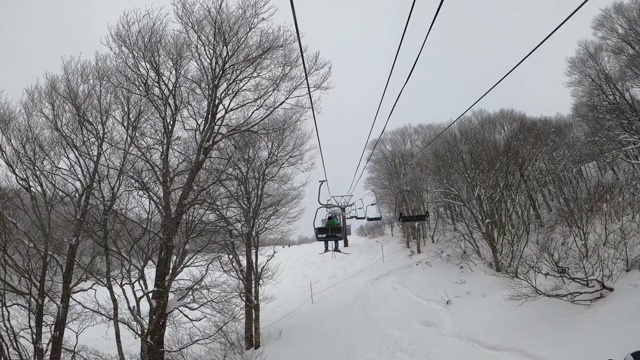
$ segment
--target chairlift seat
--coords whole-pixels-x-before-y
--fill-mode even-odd
[[[317,241],[334,240],[343,240],[342,231],[342,226],[336,226],[334,227],[315,227],[315,233]]]
[[[418,222],[423,222],[428,220],[429,214],[427,211],[425,214],[415,215],[403,215],[401,212],[399,216],[399,220],[401,223]]]

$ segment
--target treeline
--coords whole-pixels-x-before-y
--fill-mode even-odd
[[[508,275],[514,282],[514,298],[548,296],[583,304],[588,304],[609,294],[620,273],[640,265],[640,109],[640,0],[614,3],[593,20],[594,39],[579,42],[576,54],[568,60],[567,77],[574,101],[571,113],[567,116],[533,117],[513,109],[504,109],[492,112],[479,109],[462,119],[423,151],[417,153],[443,129],[444,125],[407,126],[386,133],[373,153],[366,185],[377,192],[379,203],[390,218],[397,218],[399,213],[412,214],[430,212],[429,222],[417,226],[404,224],[401,230],[408,245],[416,246],[417,253],[427,240],[449,237],[461,256],[468,259],[473,256],[482,259],[496,272]]]
[[[308,114],[307,90],[295,32],[273,22],[274,8],[265,0],[176,0],[170,10],[148,9],[125,12],[105,39],[106,49],[91,59],[66,59],[59,72],[46,74],[38,83],[26,89],[21,101],[0,100],[0,275],[0,359],[225,359],[246,357],[244,349],[260,348],[261,289],[276,271],[270,265],[276,246],[300,216],[305,184],[298,179],[312,166],[311,131],[302,123]],[[315,52],[305,50],[311,90],[317,96],[327,89],[331,66]],[[113,354],[100,354],[81,341],[87,329],[99,323],[113,330]]]

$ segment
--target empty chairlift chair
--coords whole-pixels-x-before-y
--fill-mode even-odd
[[[427,210],[424,214],[406,215],[405,215],[401,212],[399,215],[399,222],[404,223],[422,222],[426,221],[429,217],[429,213]]]
[[[358,200],[362,203],[362,206],[358,207],[355,207],[355,215],[356,215],[354,219],[359,220],[364,220],[367,218],[366,215],[366,210],[364,207],[364,203],[362,199]],[[363,210],[364,214],[365,215],[360,216],[358,210]]]
[[[377,204],[377,195],[375,191],[371,190],[375,198],[375,201],[367,206],[365,213],[367,222],[368,221],[378,221],[382,220],[382,217],[380,209],[378,205]],[[375,210],[373,214],[370,213],[369,208],[371,207]]]
[[[346,216],[346,219],[357,219],[357,210],[354,206],[353,208],[350,208],[350,210]]]
[[[368,205],[365,212],[367,221],[378,221],[382,220],[382,217],[379,206],[375,203],[371,203],[373,204]],[[375,209],[374,214],[370,215],[370,212],[369,207],[373,207]]]

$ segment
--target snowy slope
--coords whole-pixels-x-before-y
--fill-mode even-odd
[[[440,360],[457,359],[623,359],[626,353],[640,348],[640,272],[632,272],[621,277],[613,294],[588,308],[545,299],[522,304],[506,300],[508,289],[505,280],[488,274],[481,268],[463,269],[434,255],[438,251],[428,246],[426,254],[409,257],[407,248],[403,250],[397,239],[387,237],[378,241],[353,237],[348,248],[350,255],[332,254],[317,255],[323,249],[320,243],[278,249],[277,260],[281,269],[279,282],[268,287],[265,292],[275,298],[263,307],[263,353],[269,360],[292,359],[318,360],[335,359],[429,359]],[[385,262],[381,262],[381,245],[384,241]],[[314,304],[310,299],[310,281],[314,291]],[[452,304],[445,304],[448,297]]]

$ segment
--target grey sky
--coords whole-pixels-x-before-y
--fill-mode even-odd
[[[579,4],[582,0],[545,0],[527,1],[505,0],[447,0],[444,5],[419,63],[390,121],[388,129],[411,123],[428,123],[449,121],[456,117],[524,55]],[[333,63],[332,91],[324,97],[318,119],[330,185],[334,196],[347,191],[372,120],[411,4],[411,0],[296,0],[296,8],[304,42]],[[171,0],[0,0],[0,88],[13,98],[18,98],[25,86],[32,83],[46,71],[57,71],[62,56],[83,54],[88,57],[101,48],[100,40],[124,9],[152,4],[168,5]],[[593,17],[614,0],[591,0],[582,10],[524,64],[478,106],[489,109],[513,107],[533,115],[565,113],[570,109],[571,101],[564,74],[566,58],[574,53],[577,40],[591,37],[590,23]],[[410,68],[438,4],[436,0],[420,0],[417,4],[387,96],[372,136],[379,135],[392,103]],[[316,206],[317,180],[324,178],[319,158],[305,201],[307,209],[296,234],[312,235],[311,220]],[[289,0],[274,0],[274,4],[280,8],[275,20],[292,24]],[[362,183],[355,193],[357,198],[364,193]]]

